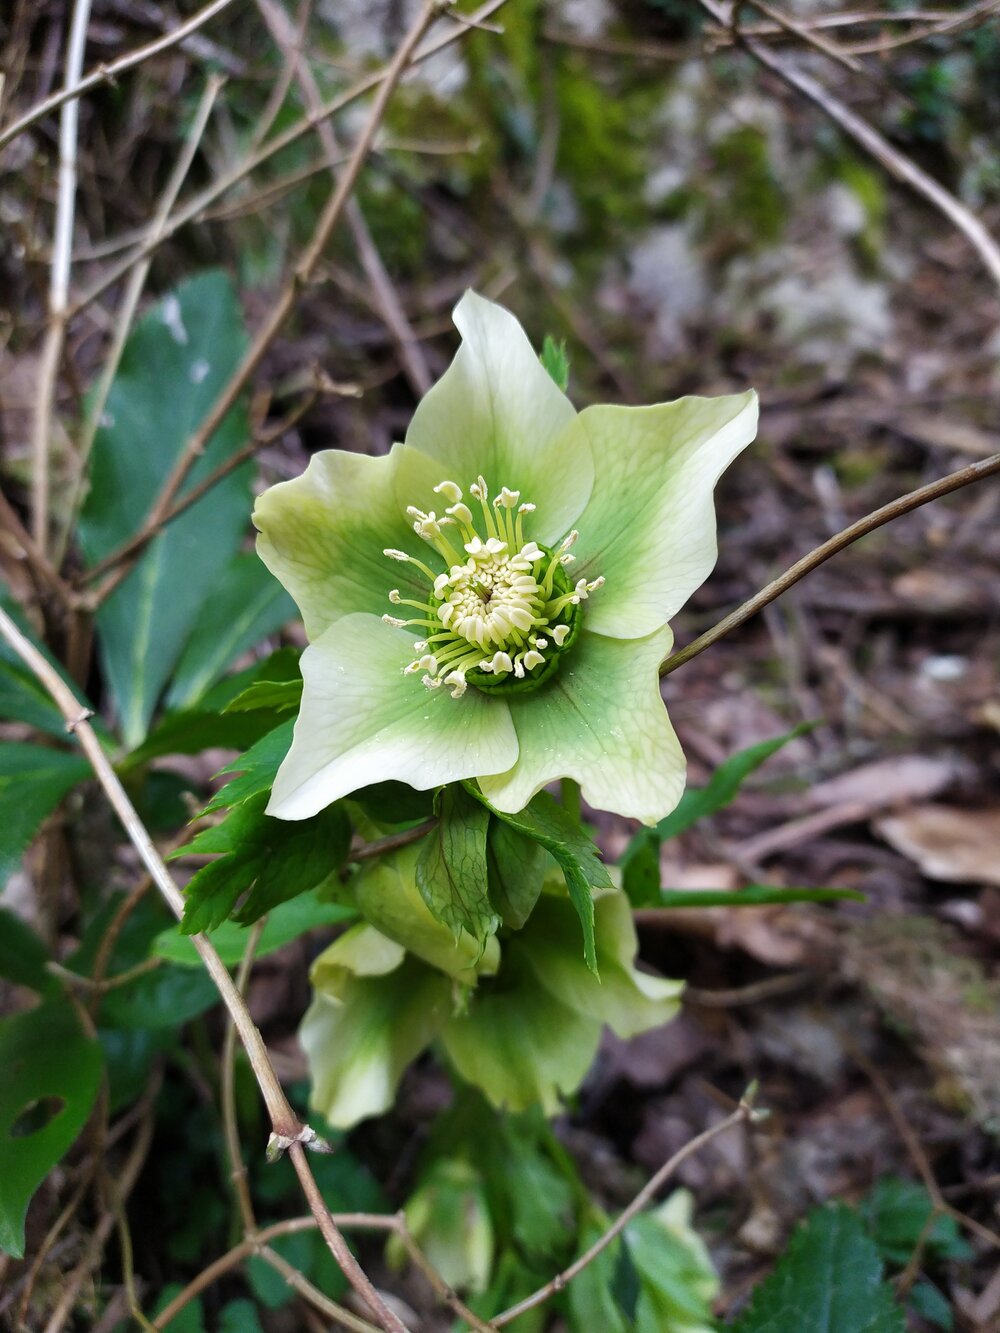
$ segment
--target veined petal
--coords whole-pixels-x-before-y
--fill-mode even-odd
[[[502,978],[497,989],[482,981],[465,1014],[448,1018],[441,1029],[441,1041],[460,1076],[481,1089],[494,1106],[520,1112],[538,1103],[549,1116],[560,1110],[560,1097],[572,1094],[580,1085],[596,1053],[601,1031],[600,1022],[571,1009],[543,986],[520,953],[516,936],[505,949]]]
[[[386,625],[374,615],[354,614],[339,620],[302,654],[303,696],[290,750],[277,773],[267,813],[283,819],[305,819],[358,788],[394,778],[419,790],[511,767],[517,755],[517,740],[506,702],[470,691],[460,700],[452,699],[448,690],[427,690],[414,675],[403,676],[402,669],[412,656],[412,634]]]
[[[388,591],[396,586],[407,596],[426,601],[427,585],[412,566],[391,560],[382,553],[386,547],[400,549],[427,561],[430,549],[415,533],[395,500],[395,479],[402,447],[397,445],[388,456],[376,458],[332,449],[314,455],[303,475],[271,487],[257,498],[253,520],[260,533],[256,550],[265,564],[291,594],[300,609],[308,638],[315,640],[340,617],[362,610],[377,615],[389,610]]]
[[[542,366],[519,322],[508,310],[469,291],[463,296],[453,314],[463,340],[450,367],[419,403],[406,436],[406,444],[433,462],[437,481],[448,478],[464,488],[481,473],[495,495],[503,486],[520,491],[522,500],[536,505],[530,533],[539,542],[550,543],[563,536],[583,509],[593,486],[594,463],[585,437],[566,432],[576,411]],[[412,459],[401,468],[396,496],[403,510],[408,503],[428,508],[435,497],[426,491],[426,465]]]
[[[451,983],[446,977],[408,957],[398,968],[384,975],[350,977],[341,985],[338,999],[318,991],[298,1033],[309,1063],[312,1086],[311,1104],[335,1127],[347,1128],[364,1118],[385,1112],[392,1104],[398,1083],[405,1069],[431,1041],[449,1009]]]
[[[587,507],[575,522],[580,534],[574,578],[604,576],[607,584],[587,606],[587,627],[594,632],[622,638],[642,637],[666,623],[708,576],[717,558],[716,523],[712,492],[723,470],[755,436],[758,413],[756,393],[711,398],[689,397],[670,403],[647,407],[592,406],[581,413],[568,434],[588,443],[598,471]]]
[[[600,894],[595,901],[595,939],[599,979],[587,968],[579,944],[579,922],[573,907],[566,898],[543,893],[528,924],[518,938],[541,983],[569,1007],[611,1027],[619,1036],[626,1038],[669,1021],[676,1014],[683,983],[639,971],[634,967],[638,944],[629,901],[621,890]]]
[[[684,789],[686,762],[660,696],[658,669],[672,645],[672,631],[665,627],[642,639],[611,638],[585,630],[553,679],[536,693],[507,700],[520,745],[516,764],[502,774],[478,777],[485,797],[500,810],[517,813],[543,787],[557,778],[570,777],[580,782],[583,796],[590,805],[653,824],[674,809]]]

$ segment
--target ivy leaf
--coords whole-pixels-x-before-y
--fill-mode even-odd
[[[223,774],[238,774],[214,795],[205,807],[204,814],[237,805],[270,790],[279,767],[291,744],[294,719],[289,719],[265,735],[242,755],[221,770]]]
[[[755,1289],[750,1306],[731,1327],[731,1333],[788,1333],[792,1329],[821,1333],[905,1333],[904,1313],[895,1303],[891,1286],[883,1280],[882,1264],[875,1244],[868,1236],[857,1212],[837,1203],[813,1211],[797,1229],[773,1272]]]
[[[0,887],[17,868],[24,852],[44,820],[56,807],[64,796],[90,773],[89,762],[79,754],[25,743],[0,742]]]
[[[261,793],[237,805],[220,824],[201,832],[174,856],[195,853],[220,853],[219,858],[197,871],[185,889],[186,901],[181,929],[184,934],[194,934],[217,926],[230,917],[242,924],[250,924],[271,909],[312,888],[344,864],[350,846],[351,827],[342,807],[336,804],[305,822],[276,820],[263,813],[267,794]],[[245,893],[245,900],[234,910]]]
[[[74,1142],[88,1119],[101,1082],[102,1058],[98,1042],[84,1034],[70,1004],[55,999],[27,1012],[0,1021],[0,1137],[0,1249],[20,1259],[24,1253],[24,1221],[29,1201],[47,1174]]]
[[[540,844],[525,836],[510,825],[491,817],[487,838],[487,854],[489,897],[494,909],[508,927],[519,929],[525,924],[538,899],[544,878],[547,860],[546,851]]]
[[[442,788],[436,803],[438,820],[423,842],[416,868],[416,886],[431,913],[457,937],[463,928],[482,945],[497,928],[498,920],[489,901],[486,841],[490,814],[459,785]]]
[[[563,871],[571,901],[580,919],[584,940],[584,955],[588,968],[597,975],[594,923],[593,891],[613,887],[608,871],[601,861],[598,849],[579,824],[545,791],[538,793],[522,811],[513,814],[497,810],[470,784],[466,789],[491,811],[495,817],[538,844],[551,854]]]
[[[544,368],[561,391],[565,393],[568,387],[570,367],[565,340],[556,341],[551,335],[546,335],[543,344],[540,360]]]

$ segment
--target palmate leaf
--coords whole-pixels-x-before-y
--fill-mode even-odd
[[[730,1328],[730,1333],[787,1333],[791,1330],[808,1330],[813,1333],[905,1333],[905,1315],[895,1303],[891,1286],[883,1280],[882,1264],[875,1244],[868,1236],[856,1211],[837,1203],[813,1211],[797,1229],[772,1274],[755,1289],[749,1308]]]
[[[222,272],[208,272],[182,284],[139,322],[127,342],[94,445],[89,492],[79,525],[79,537],[87,564],[94,565],[132,535],[160,492],[186,442],[201,423],[242,356],[246,343],[239,306],[230,279]],[[142,742],[160,694],[220,576],[240,547],[251,501],[249,463],[230,474],[156,538],[96,615],[100,657],[128,746]],[[246,442],[245,412],[238,406],[226,417],[188,477],[189,489]]]

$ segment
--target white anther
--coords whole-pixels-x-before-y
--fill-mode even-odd
[[[425,653],[429,645],[427,640],[418,640],[413,643],[413,650],[419,654]]]
[[[490,537],[487,541],[485,545],[487,552],[492,555],[498,555],[507,550],[507,543],[496,537]]]
[[[522,515],[535,512],[536,508],[535,504],[526,502],[519,507],[518,514]]]
[[[436,672],[437,668],[437,659],[433,654],[427,653],[419,658],[416,664],[418,668],[431,673]]]
[[[479,536],[475,536],[470,542],[464,544],[464,549],[468,554],[474,558],[484,555],[486,549],[482,540]]]
[[[513,508],[517,505],[520,498],[520,492],[511,490],[504,486],[502,486],[500,495],[494,499],[494,506],[497,507],[503,506],[509,509]]]
[[[433,587],[435,596],[442,597],[449,584],[450,573],[446,572],[438,575],[435,579]]]
[[[382,553],[391,559],[403,562],[410,562],[411,558],[406,552],[392,548],[385,548]]]
[[[579,530],[572,530],[564,539],[560,544],[558,549],[561,551],[567,550],[575,543],[579,536]]]
[[[414,531],[421,537],[427,540],[435,539],[441,535],[441,530],[440,523],[433,512],[413,524]]]
[[[523,664],[521,658],[515,660],[513,667],[515,678],[519,679],[523,679],[525,675],[525,669]]]
[[[534,622],[534,618],[530,611],[518,606],[508,606],[505,609],[509,619],[517,629],[523,632],[531,628]]]
[[[471,526],[472,522],[472,514],[468,506],[463,503],[456,503],[447,509],[446,513],[467,526]]]
[[[388,599],[390,603],[396,605],[400,604],[402,600],[400,590],[398,589],[391,589],[388,595]]]
[[[451,692],[451,697],[455,699],[459,698],[466,692],[467,684],[464,672],[455,670],[444,677],[443,683],[454,687]]]
[[[428,516],[426,513],[415,506],[411,505],[406,508],[407,516],[415,520],[425,520]]]
[[[523,660],[525,669],[530,670],[537,666],[542,665],[545,660],[541,653],[530,649],[524,656]]]
[[[585,578],[581,578],[575,585],[574,592],[577,599],[582,600],[586,599],[590,590],[590,586]]]
[[[487,501],[489,497],[487,484],[484,478],[480,475],[476,482],[470,485],[470,493],[477,499],[483,502]]]
[[[576,556],[568,552],[563,554],[559,558],[559,563],[563,566],[568,566],[576,561]]]
[[[533,636],[530,641],[535,648],[541,651],[548,647],[548,642],[544,637]]]
[[[557,625],[551,631],[553,640],[558,647],[562,647],[563,643],[570,632],[570,626],[566,625]]]
[[[606,580],[604,576],[600,576],[587,584],[588,590],[591,592],[595,591],[600,588],[605,584]]]
[[[421,669],[418,661],[413,661],[403,668],[403,674],[405,675],[414,674]]]
[[[544,554],[533,540],[523,546],[518,554],[521,558],[533,563],[544,558]]]
[[[440,621],[447,628],[451,628],[451,623],[456,613],[456,606],[450,602],[444,602],[438,609],[437,613]]]
[[[422,682],[425,687],[429,689],[436,689],[441,687],[443,681],[439,678],[426,675],[422,678]]]
[[[402,619],[387,614],[383,614],[382,619],[383,623],[393,627],[402,628],[406,627],[408,622]]]
[[[489,669],[495,673],[508,673],[514,668],[511,659],[508,654],[502,651],[497,651],[491,660]]]
[[[447,500],[455,504],[462,500],[463,493],[460,487],[452,481],[445,480],[433,487],[434,493],[442,495]]]

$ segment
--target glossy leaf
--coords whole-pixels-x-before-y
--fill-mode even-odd
[[[71,1005],[54,1000],[30,1011],[4,1019],[0,1024],[0,1157],[0,1249],[20,1259],[24,1252],[24,1221],[29,1201],[44,1178],[74,1142],[89,1117],[100,1083],[102,1062],[99,1044],[83,1033]]]
[[[437,822],[422,842],[416,866],[416,883],[421,896],[434,917],[448,927],[457,937],[463,929],[481,943],[496,930],[498,920],[490,903],[487,888],[486,836],[490,817],[488,811],[459,785],[442,789],[437,801]]]
[[[290,719],[266,734],[241,756],[220,771],[224,774],[236,774],[212,798],[205,807],[205,814],[233,806],[269,791],[278,768],[290,748],[295,719]]]
[[[218,576],[192,630],[167,696],[168,706],[175,708],[189,708],[200,700],[211,686],[238,657],[278,630],[296,614],[295,604],[254,553],[237,555]]]
[[[80,754],[24,743],[0,742],[0,887],[17,868],[24,852],[44,820],[56,807],[64,796],[90,773],[89,763]]]
[[[519,930],[526,922],[538,899],[544,878],[548,858],[545,849],[541,845],[499,819],[491,818],[487,839],[487,852],[490,902],[506,926]]]
[[[235,292],[227,275],[217,270],[186,281],[138,322],[128,339],[94,444],[89,491],[79,525],[80,541],[87,564],[95,564],[136,531],[161,491],[188,440],[208,413],[244,352],[246,340]],[[154,539],[127,577],[101,607],[96,617],[100,655],[126,743],[134,747],[144,738],[159,697],[218,578],[237,551],[246,529],[250,501],[250,470],[248,464],[231,473]],[[189,474],[185,488],[195,485],[247,441],[244,409],[237,407],[228,415]]]

